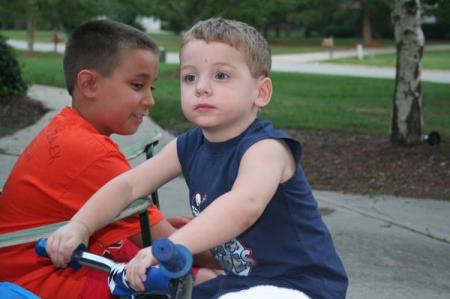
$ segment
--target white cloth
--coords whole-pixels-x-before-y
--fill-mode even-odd
[[[263,286],[258,286],[236,292],[233,292],[222,295],[219,299],[267,299],[276,299],[280,298],[285,299],[311,299],[307,295],[302,292],[296,290],[267,285],[261,285]]]

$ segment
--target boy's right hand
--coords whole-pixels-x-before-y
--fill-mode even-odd
[[[153,256],[151,251],[151,247],[147,247],[140,250],[136,255],[126,266],[126,277],[130,284],[133,289],[137,291],[141,291],[141,292],[145,290],[145,283],[147,278],[146,273],[148,268],[158,263]]]
[[[53,263],[57,267],[65,267],[70,261],[72,255],[75,249],[82,243],[88,245],[89,236],[89,232],[85,226],[81,223],[73,221],[70,221],[69,223],[63,226],[50,235],[47,241],[46,250],[49,256]]]

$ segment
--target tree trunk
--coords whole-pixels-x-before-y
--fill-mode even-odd
[[[304,37],[307,38],[311,37],[312,28],[306,25],[305,24],[304,33]]]
[[[280,28],[279,24],[275,24],[275,34],[276,38],[280,38]]]
[[[424,47],[424,38],[420,24],[421,20],[420,15],[420,0],[395,0],[395,4],[392,16],[392,20],[394,24],[395,37],[397,50],[397,56],[396,75],[391,128],[390,139],[392,143],[412,145],[420,143],[422,138],[422,128],[423,124],[422,111],[421,76],[421,69],[420,64]]]
[[[368,46],[372,45],[373,41],[372,36],[372,22],[371,24],[372,18],[372,11],[370,7],[366,7],[363,12],[362,37],[364,46]]]
[[[27,7],[27,38],[28,52],[32,53],[34,49],[33,50],[34,44],[34,38],[36,22],[35,10],[33,5],[34,4],[29,1]]]

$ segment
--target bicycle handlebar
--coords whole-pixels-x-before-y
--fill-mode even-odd
[[[190,251],[182,245],[172,243],[169,239],[162,238],[155,241],[152,247],[152,254],[160,262],[160,267],[156,266],[149,267],[146,272],[147,278],[145,284],[145,289],[144,294],[167,294],[171,292],[170,280],[179,279],[190,275],[193,260]],[[130,296],[137,293],[127,282],[125,268],[125,264],[119,264],[109,259],[87,252],[85,244],[80,244],[72,255],[70,265],[72,269],[77,270],[83,265],[98,269],[109,273],[108,278],[108,284],[113,295],[120,296]],[[46,250],[46,239],[40,239],[35,246],[35,251],[38,256],[48,257]]]
[[[193,260],[191,252],[183,245],[175,244],[168,239],[162,238],[155,241],[152,247],[152,253],[155,258],[159,261],[162,270],[165,275],[170,278],[179,278],[185,275],[191,271]]]

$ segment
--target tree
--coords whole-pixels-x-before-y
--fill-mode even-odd
[[[154,0],[152,3],[154,15],[164,21],[167,29],[178,32],[188,29],[196,22],[205,18],[216,15],[222,10],[222,12],[227,11],[225,1],[221,0]]]
[[[34,34],[38,26],[44,24],[52,29],[69,31],[80,24],[83,21],[101,14],[103,10],[99,3],[103,3],[108,0],[99,0],[95,2],[87,0],[20,0],[16,1],[0,0],[0,17],[9,16],[16,20],[24,20],[27,32],[27,37],[28,51],[32,53],[34,42]],[[6,18],[7,22],[11,22],[10,18]]]
[[[330,29],[330,24],[333,23],[334,14],[337,10],[337,0],[302,0],[300,1],[296,0],[290,12],[287,12],[288,20],[303,28],[305,37],[310,37],[311,33],[315,31],[321,32],[325,35],[333,35]]]
[[[180,32],[188,29],[194,24],[201,20],[213,17],[221,17],[239,20],[248,23],[256,28],[261,30],[266,28],[269,19],[269,15],[272,11],[274,1],[292,1],[290,0],[274,0],[268,1],[262,5],[260,0],[248,0],[244,1],[234,0],[155,0],[151,2],[152,10],[152,15],[161,19],[166,29],[176,32]]]
[[[383,24],[389,21],[385,19],[387,14],[388,15],[391,10],[392,2],[391,0],[337,0],[340,8],[345,11],[352,12],[357,16],[357,22],[360,27],[360,31],[362,39],[364,45],[373,45],[374,33],[379,30],[382,30]]]
[[[28,51],[33,53],[34,39],[36,28],[36,21],[38,8],[37,5],[37,0],[27,0],[25,9],[26,13],[27,27],[27,37]]]
[[[28,86],[22,77],[21,70],[18,62],[16,58],[13,53],[13,50],[8,46],[4,37],[0,35],[0,98],[15,96],[22,96],[26,94]]]
[[[362,22],[361,33],[363,44],[368,45],[373,44],[373,25],[374,19],[379,16],[379,12],[384,12],[384,8],[389,7],[389,0],[360,0],[361,6],[361,14]]]
[[[430,15],[436,17],[438,23],[441,23],[447,26],[450,26],[450,1],[446,0],[423,0],[422,2],[425,14]]]
[[[420,64],[423,52],[425,42],[421,27],[421,8],[419,0],[395,0],[392,16],[394,27],[395,37],[397,49],[397,60],[395,86],[390,139],[392,143],[412,145],[417,144],[421,142],[423,121],[422,114],[421,69]]]
[[[16,1],[0,0],[0,16],[7,21],[11,22],[11,18],[18,20],[26,20],[25,24],[27,31],[28,52],[33,52],[34,35],[36,24],[36,16],[38,8],[38,0],[24,0]]]
[[[110,1],[106,0],[99,0],[95,1],[85,0],[33,0],[38,1],[39,17],[40,20],[45,20],[54,31],[62,30],[69,33],[71,31],[85,21],[99,16],[106,15],[108,5]]]

